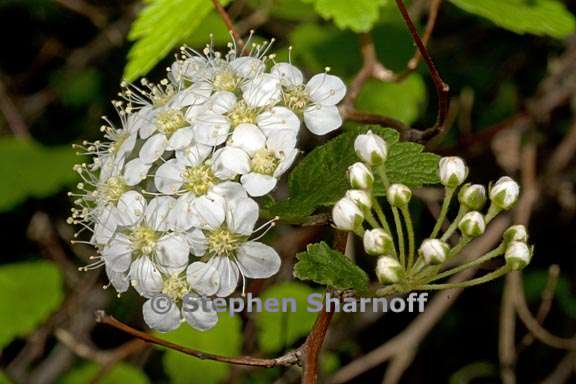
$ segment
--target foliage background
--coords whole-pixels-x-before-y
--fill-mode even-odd
[[[85,0],[4,0],[0,2],[0,181],[0,222],[2,245],[0,268],[0,382],[83,383],[92,381],[134,383],[298,382],[297,369],[245,370],[190,358],[171,351],[144,348],[117,331],[94,323],[93,310],[103,309],[135,327],[145,329],[140,312],[141,299],[130,293],[118,298],[100,287],[106,282],[100,271],[77,273],[77,267],[86,264],[92,250],[67,244],[75,231],[64,222],[71,204],[66,193],[77,181],[71,167],[77,160],[69,144],[99,137],[100,115],[114,115],[109,102],[123,77],[132,80],[144,74],[158,81],[178,44],[185,43],[201,49],[212,32],[215,45],[224,46],[229,34],[208,0],[89,1]],[[452,90],[447,134],[429,144],[434,153],[462,155],[469,163],[475,182],[486,182],[503,174],[518,175],[522,164],[519,148],[528,140],[537,143],[540,193],[529,225],[536,251],[534,261],[524,273],[525,291],[532,310],[537,310],[551,264],[559,265],[560,277],[545,326],[557,335],[572,336],[576,325],[576,206],[574,160],[576,49],[574,3],[555,0],[445,0],[429,47],[441,74]],[[224,0],[242,33],[256,28],[258,38],[275,38],[279,58],[286,58],[288,45],[293,45],[292,60],[310,75],[330,66],[333,72],[350,82],[362,65],[358,33],[371,32],[380,61],[392,71],[401,71],[414,53],[413,43],[392,0]],[[403,382],[496,382],[499,378],[498,331],[503,280],[466,290],[419,346],[415,359],[404,375]],[[232,355],[261,353],[272,356],[299,344],[311,327],[316,315],[300,312],[295,314],[223,317],[215,330],[200,334],[185,326],[165,338],[205,351]],[[369,314],[339,315],[334,322],[322,360],[322,376],[327,377],[402,331],[417,315],[413,314]],[[356,106],[359,110],[394,117],[414,127],[431,127],[436,116],[434,89],[426,68],[422,65],[399,84],[370,79],[361,90]],[[293,256],[310,242],[332,239],[329,227],[293,227],[285,223],[270,238],[285,260],[281,273],[271,281],[253,283],[250,288],[269,297],[295,296],[301,299],[320,288],[292,279]],[[539,382],[557,368],[560,360],[574,356],[536,342],[520,348],[516,370],[519,382]],[[306,195],[306,181],[299,185],[280,188],[276,197],[296,199],[284,212],[301,207],[300,217],[311,214],[315,208],[332,202],[337,195],[310,203],[297,194]],[[417,228],[428,229],[432,222],[430,212],[437,204],[435,190],[423,189],[419,195],[432,197],[417,205]],[[413,0],[409,5],[420,28],[425,26],[428,0]],[[560,169],[548,170],[559,143],[568,143],[568,158]],[[380,382],[386,366],[380,365],[355,378],[360,382]],[[315,138],[304,135],[300,144],[307,152],[333,137]],[[515,339],[520,340],[527,330],[518,322]],[[370,271],[372,261],[366,259],[359,264]],[[532,124],[520,124],[529,115]]]

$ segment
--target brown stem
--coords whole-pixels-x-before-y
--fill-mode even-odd
[[[424,43],[421,39],[414,25],[402,0],[396,0],[396,3],[417,47],[429,70],[436,89],[438,100],[438,111],[436,123],[432,128],[433,133],[441,132],[444,128],[448,111],[449,101],[448,99],[449,87],[442,79]]]
[[[229,15],[222,5],[218,0],[212,0],[214,7],[219,14],[228,29],[232,35],[236,43],[241,50],[244,46],[244,42],[235,28],[233,23]]]
[[[335,312],[330,311],[330,312],[327,311],[325,306],[317,318],[311,332],[308,336],[303,346],[302,351],[304,354],[304,367],[302,381],[303,384],[313,384],[317,383],[318,362],[318,358],[329,326]]]

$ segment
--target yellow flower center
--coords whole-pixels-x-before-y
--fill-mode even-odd
[[[116,135],[114,142],[111,143],[110,148],[110,152],[114,154],[117,153],[123,144],[128,138],[130,136],[129,132],[124,131]]]
[[[156,125],[159,131],[169,136],[179,129],[188,126],[188,124],[183,113],[181,111],[173,109],[169,109],[164,111],[160,111],[156,117]]]
[[[206,194],[210,188],[212,186],[217,182],[217,178],[213,173],[209,165],[204,164],[194,167],[189,167],[183,172],[182,176],[185,181],[184,188],[192,192],[197,196],[200,196]]]
[[[308,93],[303,85],[298,85],[285,90],[283,93],[283,101],[286,106],[297,113],[302,113],[305,107],[309,105],[311,101],[310,97]]]
[[[132,242],[133,249],[137,256],[149,255],[153,253],[156,243],[158,239],[158,234],[152,229],[144,225],[140,225],[132,230],[129,236]]]
[[[229,257],[234,256],[237,249],[241,244],[244,240],[244,237],[233,233],[225,228],[221,228],[216,230],[212,231],[207,234],[208,248],[208,255],[213,256],[225,256]]]
[[[262,148],[255,153],[251,160],[251,168],[254,172],[266,175],[272,175],[278,166],[279,160],[272,152],[264,148]]]
[[[122,195],[129,189],[128,187],[122,178],[118,176],[114,176],[109,178],[97,193],[108,202],[113,203],[117,203]]]
[[[214,89],[218,91],[225,91],[234,92],[237,88],[240,82],[238,78],[234,74],[234,73],[229,70],[223,70],[214,77],[213,84]]]
[[[250,107],[243,101],[239,101],[227,115],[231,122],[231,126],[234,127],[238,126],[239,124],[246,123],[255,124],[258,113],[256,109]]]
[[[190,292],[190,288],[186,280],[186,278],[177,274],[173,274],[164,280],[164,284],[163,286],[162,293],[169,297],[174,301],[181,300],[184,296]]]

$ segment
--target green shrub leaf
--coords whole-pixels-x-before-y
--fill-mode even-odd
[[[129,384],[147,384],[149,381],[145,374],[139,369],[130,364],[122,362],[119,362],[114,365],[110,371],[106,373],[106,375],[98,380],[99,383],[104,384],[114,384],[118,383]],[[58,382],[61,384],[80,384],[89,383],[93,381],[100,371],[101,367],[94,363],[90,363],[79,366],[68,373]]]

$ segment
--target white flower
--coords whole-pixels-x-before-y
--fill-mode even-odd
[[[484,186],[479,184],[469,184],[464,185],[459,192],[458,196],[460,203],[469,209],[478,211],[483,207],[487,199],[486,195],[486,191]]]
[[[300,70],[291,64],[285,63],[277,63],[271,70],[271,74],[277,77],[282,84],[283,88],[282,96],[283,104],[288,108],[303,116],[307,128],[313,133],[318,135],[322,135],[332,131],[340,127],[342,123],[342,119],[336,106],[342,99],[346,92],[346,87],[340,78],[326,73],[314,75],[305,85],[303,83],[304,79]]]
[[[357,136],[354,142],[354,148],[357,155],[361,160],[370,165],[375,166],[384,163],[387,157],[388,151],[387,142],[379,136],[369,131],[365,134],[361,134]]]
[[[405,185],[401,184],[393,184],[389,186],[386,194],[388,202],[395,207],[402,207],[406,206],[409,202],[411,198],[412,194],[410,188]]]
[[[513,241],[508,244],[505,254],[505,259],[507,264],[514,270],[520,270],[524,268],[530,262],[532,255],[532,251],[525,242],[517,241]]]
[[[348,198],[354,202],[361,210],[366,211],[370,211],[372,207],[372,199],[370,195],[366,191],[362,190],[348,190],[344,196]]]
[[[490,189],[489,195],[490,199],[495,206],[499,208],[504,210],[508,210],[512,208],[517,201],[520,193],[520,187],[514,180],[507,176],[504,176],[499,179]]]
[[[444,157],[440,159],[439,166],[439,175],[441,183],[445,186],[450,188],[454,188],[463,183],[466,178],[468,174],[468,169],[464,162],[461,158],[457,157]]]
[[[296,138],[292,131],[288,130],[277,131],[271,136],[267,138],[257,126],[252,124],[241,124],[235,129],[228,146],[223,149],[216,161],[216,166],[225,170],[232,175],[242,175],[240,180],[249,195],[257,197],[267,194],[276,186],[278,178],[287,171],[294,161],[298,153],[296,147]]]
[[[371,255],[377,255],[392,254],[394,251],[394,246],[393,241],[391,237],[386,231],[381,228],[375,228],[370,230],[365,231],[363,238],[363,242],[364,248],[367,253]]]
[[[250,198],[225,199],[213,193],[195,200],[194,207],[199,219],[198,229],[188,232],[187,237],[193,254],[206,260],[206,268],[211,267],[218,271],[219,277],[218,289],[215,294],[222,297],[230,295],[235,289],[240,275],[244,278],[267,278],[278,272],[281,263],[279,255],[272,247],[253,240],[249,240],[251,235],[255,232],[254,228],[259,214],[258,204]],[[197,269],[194,273],[198,273]]]
[[[424,260],[426,264],[442,264],[447,259],[448,253],[450,249],[448,245],[444,242],[440,240],[436,239],[425,239],[422,243],[419,249],[419,254]]]
[[[484,217],[480,212],[472,211],[465,214],[459,222],[458,227],[463,235],[467,237],[477,237],[482,235],[485,231],[486,226],[485,222]]]
[[[388,256],[383,256],[378,259],[376,267],[376,274],[380,282],[384,284],[389,283],[395,283],[399,281],[403,270],[401,265],[398,260],[392,257]]]
[[[332,213],[332,218],[336,227],[341,230],[348,231],[354,231],[360,227],[364,219],[364,215],[361,209],[348,197],[344,197],[335,204]]]
[[[374,177],[371,171],[367,168],[365,164],[361,162],[357,162],[352,165],[348,168],[348,175],[350,184],[353,188],[360,189],[371,189],[374,181]]]

